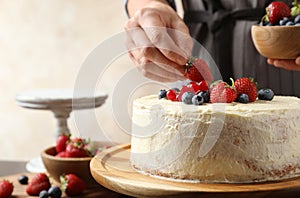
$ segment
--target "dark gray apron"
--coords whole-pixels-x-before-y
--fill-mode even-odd
[[[258,53],[253,44],[251,37],[251,26],[258,23],[265,12],[265,7],[272,1],[268,0],[182,0],[184,12],[184,19],[190,30],[191,35],[205,47],[210,53],[218,66],[224,80],[228,82],[230,77],[236,78],[241,77],[253,77],[258,83],[258,88],[268,87],[273,89],[276,94],[281,95],[294,95],[300,97],[300,72],[294,72],[276,68],[272,65],[268,65],[265,58]],[[284,1],[291,5],[292,0]]]

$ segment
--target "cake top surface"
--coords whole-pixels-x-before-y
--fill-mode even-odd
[[[156,95],[150,95],[135,99],[134,103],[136,107],[145,108],[152,108],[150,109],[161,108],[171,110],[175,110],[177,111],[181,109],[185,111],[213,111],[217,109],[223,110],[227,112],[233,111],[244,112],[263,112],[267,111],[280,110],[299,109],[300,113],[300,99],[296,97],[290,96],[274,96],[272,101],[261,100],[257,100],[253,102],[245,104],[236,102],[230,103],[213,103],[215,104],[207,103],[199,106],[191,105],[187,105],[181,102],[173,102],[169,100],[163,99],[159,100]]]

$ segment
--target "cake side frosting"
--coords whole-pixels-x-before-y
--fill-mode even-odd
[[[197,180],[211,182],[242,182],[267,181],[293,177],[300,173],[300,128],[300,99],[293,97],[275,96],[272,101],[264,101],[258,100],[252,103],[244,104],[239,103],[219,104],[206,104],[199,106],[192,106],[166,100],[158,100],[156,96],[147,96],[134,101],[133,109],[133,120],[131,150],[131,163],[136,169],[150,174],[180,179]],[[200,156],[203,139],[216,141],[206,155]],[[209,128],[216,125],[216,132],[219,128],[221,133],[215,133]]]

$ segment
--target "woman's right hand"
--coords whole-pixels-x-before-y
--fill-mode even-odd
[[[185,80],[184,73],[185,68],[184,66],[191,54],[193,43],[192,38],[190,37],[188,28],[183,21],[169,5],[161,1],[149,0],[142,8],[137,10],[125,24],[125,29],[127,37],[127,46],[130,57],[145,77],[162,82],[172,82],[178,80]]]

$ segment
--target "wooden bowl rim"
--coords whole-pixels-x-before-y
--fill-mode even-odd
[[[285,29],[289,28],[291,29],[294,28],[292,29],[299,28],[300,28],[300,26],[281,26],[277,25],[273,26],[263,26],[256,24],[251,26],[253,27],[251,28],[256,27],[256,28],[269,29],[281,29],[285,28]]]

